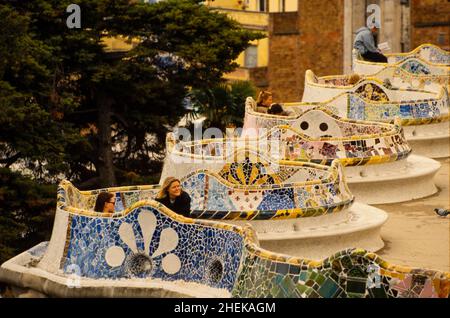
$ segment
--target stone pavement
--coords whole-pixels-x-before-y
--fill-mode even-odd
[[[450,215],[444,218],[439,216],[434,212],[434,208],[450,209],[449,180],[449,173],[450,159],[437,159],[442,165],[435,178],[436,184],[439,188],[439,192],[429,197],[407,202],[394,204],[374,205],[388,212],[389,218],[382,228],[381,235],[385,243],[385,247],[381,250],[377,252],[383,259],[393,264],[440,270],[450,272]]]

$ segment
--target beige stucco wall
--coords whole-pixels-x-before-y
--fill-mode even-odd
[[[253,11],[260,11],[259,4],[259,0],[244,0],[240,1],[236,0],[216,0],[214,1],[205,1],[205,4],[212,7],[218,7],[222,8],[238,10],[242,10]],[[269,12],[281,12],[281,6],[282,0],[265,0],[268,5]],[[297,11],[298,7],[298,2],[294,0],[284,0],[284,4],[285,6],[284,11],[287,12]]]

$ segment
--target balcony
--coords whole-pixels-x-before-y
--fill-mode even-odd
[[[218,8],[211,8],[211,9],[221,13],[227,14],[230,18],[236,21],[241,24],[244,28],[253,30],[268,31],[269,19],[269,13],[265,12],[253,11],[248,11],[232,9]]]

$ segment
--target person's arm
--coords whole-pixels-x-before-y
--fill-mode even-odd
[[[364,45],[362,41],[362,40],[357,39],[359,40],[356,40],[354,44],[354,48],[362,55],[366,53],[367,51],[367,50]]]

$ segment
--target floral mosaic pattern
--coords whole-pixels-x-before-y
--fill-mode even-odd
[[[331,256],[323,261],[315,261],[273,253],[258,247],[252,230],[220,223],[206,223],[200,220],[187,219],[174,213],[155,201],[150,201],[125,212],[121,218],[91,216],[89,211],[80,210],[72,211],[72,207],[63,204],[65,200],[59,200],[59,206],[69,210],[58,209],[57,213],[71,213],[65,252],[61,264],[63,270],[69,275],[68,266],[77,265],[81,268],[80,276],[98,279],[119,279],[142,278],[153,280],[194,282],[217,288],[223,288],[229,291],[233,297],[286,297],[309,298],[374,297],[378,298],[431,297],[447,298],[450,294],[450,273],[393,266],[385,262],[375,254],[359,249],[348,249]],[[169,258],[170,266],[164,266],[163,259]],[[127,257],[117,256],[120,248]],[[305,189],[304,193],[312,193],[315,189]],[[173,230],[176,234],[163,234]],[[125,192],[131,189],[120,189]]]
[[[184,191],[191,195],[192,200],[191,207],[191,216],[196,218],[219,219],[273,219],[315,216],[340,210],[352,203],[353,199],[341,177],[340,171],[337,179],[324,180],[314,186],[321,191],[311,191],[312,185],[300,183],[283,183],[279,185],[273,185],[269,183],[254,184],[253,188],[245,185],[246,179],[242,180],[243,184],[232,184],[214,174],[206,173],[193,173],[182,181]],[[240,166],[243,175],[250,175],[254,165],[244,165]],[[305,190],[308,196],[307,200],[300,200],[297,194],[300,188]],[[310,170],[309,180],[317,180],[317,176]],[[311,206],[310,202],[318,203]],[[249,162],[247,157],[244,162]]]
[[[192,281],[219,288],[232,289],[240,261],[242,246],[242,237],[235,232],[184,223],[176,220],[177,216],[172,212],[162,213],[167,209],[153,201],[153,205],[143,205],[126,213],[123,218],[103,218],[80,214],[73,214],[69,223],[70,229],[66,249],[62,263],[63,270],[68,273],[74,264],[80,267],[80,273],[81,277],[114,279],[127,278],[156,278],[171,281],[177,280]],[[212,269],[208,269],[207,264],[212,259],[220,260],[222,268],[219,277],[210,275]]]
[[[353,197],[343,179],[342,168],[338,161],[332,163],[328,166],[294,162],[290,165],[279,164],[274,171],[267,162],[262,162],[258,156],[251,156],[230,164],[226,163],[219,173],[203,170],[194,171],[181,179],[183,189],[191,196],[191,216],[196,218],[209,219],[273,219],[292,218],[316,216],[340,211],[353,203]],[[139,229],[130,230],[129,225],[123,224],[118,230],[128,238],[126,247],[115,245],[108,255],[114,264],[123,264],[130,249],[133,254],[147,255],[148,263],[151,263],[154,256],[147,248],[135,247],[132,235]],[[125,188],[113,188],[101,190],[115,193],[116,199],[116,205],[123,209],[132,208],[142,196],[140,192],[148,192],[148,186],[144,186],[142,190],[136,186],[132,190]],[[73,186],[65,180],[60,187],[59,204],[66,205],[65,195]],[[297,197],[300,189],[305,189],[304,193],[308,193],[308,198],[301,200]],[[116,216],[122,216],[124,211],[116,211]],[[295,178],[296,182],[285,182],[289,178]],[[101,213],[90,211],[91,215],[101,215]],[[77,202],[73,202],[73,207],[79,209]],[[87,197],[97,195],[82,193]],[[150,190],[156,192],[158,185]]]
[[[356,89],[355,92],[357,94],[362,98],[366,100],[373,101],[389,101],[389,99],[387,95],[380,86],[376,85],[373,83],[365,83]]]
[[[160,241],[157,250],[150,254],[150,242],[156,228],[157,219],[153,212],[142,209],[138,217],[138,221],[144,241],[144,250],[139,250],[137,246],[136,239],[132,225],[125,222],[120,225],[119,230],[119,234],[120,238],[132,252],[127,261],[127,268],[130,273],[136,275],[144,275],[150,272],[153,268],[154,259],[161,255],[166,254],[161,261],[162,269],[168,274],[175,274],[180,270],[181,264],[180,259],[174,253],[167,254],[178,246],[179,238],[178,233],[172,228],[166,228],[161,232]],[[112,246],[106,251],[105,258],[108,264],[112,267],[121,266],[125,261],[125,252],[123,248],[119,246]]]
[[[280,184],[281,182],[280,178],[274,173],[268,173],[270,168],[263,163],[259,162],[252,162],[248,157],[242,162],[235,162],[225,165],[219,173],[220,176],[226,180],[234,184],[251,185],[276,184]]]
[[[443,86],[436,85],[436,79],[429,74],[436,74],[427,70],[422,71],[424,66],[418,61],[413,59],[407,59],[398,67],[387,67],[370,76],[362,76],[363,80],[358,84],[353,86],[326,86],[308,85],[307,96],[320,96],[321,91],[324,94],[334,94],[332,99],[322,102],[328,106],[332,106],[337,110],[336,114],[353,119],[379,121],[381,117],[394,120],[400,106],[408,105],[412,109],[407,116],[404,112],[399,117],[403,120],[401,125],[414,124],[428,124],[430,120],[438,121],[448,120],[450,103],[448,94],[450,67],[446,74],[447,85]],[[309,109],[317,106],[309,102],[285,104],[287,110]],[[379,112],[378,116],[368,117],[363,115],[359,109],[363,108],[368,112]],[[419,91],[409,87],[418,86],[424,89],[427,84],[431,91]],[[345,109],[345,102],[346,98],[349,105],[350,112]],[[333,77],[328,76],[322,80],[332,81]],[[399,89],[398,84],[409,89]],[[336,76],[336,82],[342,77]],[[419,94],[417,98],[414,97],[415,93]],[[428,108],[426,112],[422,110]],[[358,116],[353,116],[359,112]]]
[[[246,120],[255,117],[259,119],[255,123],[264,128],[270,128],[269,132],[259,138],[266,138],[272,141],[277,140],[279,145],[280,157],[286,160],[304,160],[319,163],[329,163],[335,159],[339,159],[347,165],[355,165],[377,163],[404,159],[411,151],[402,130],[399,126],[370,122],[365,122],[365,102],[359,97],[359,103],[353,102],[352,116],[359,121],[343,120],[329,111],[318,107],[307,110],[295,119],[287,118],[282,120],[283,116],[269,117],[253,112],[250,107],[246,107]],[[281,120],[284,125],[277,125]]]

